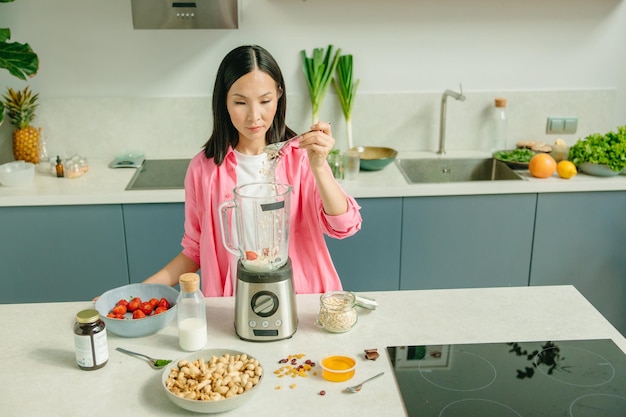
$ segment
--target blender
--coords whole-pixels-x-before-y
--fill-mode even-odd
[[[290,197],[292,186],[278,183],[264,182],[241,185],[235,188],[233,200],[222,203],[220,207],[220,221],[223,242],[227,250],[238,257],[237,268],[237,279],[235,295],[235,331],[242,340],[257,341],[271,341],[289,338],[295,333],[297,325],[297,316],[291,264],[288,254],[289,239]]]

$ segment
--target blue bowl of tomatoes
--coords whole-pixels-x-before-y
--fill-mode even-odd
[[[166,285],[137,283],[127,285],[109,290],[100,296],[94,305],[105,324],[107,331],[122,337],[141,337],[153,334],[166,327],[176,316],[176,303],[179,293],[175,288]]]

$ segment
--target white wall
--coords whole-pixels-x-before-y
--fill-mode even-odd
[[[358,126],[356,121],[390,127],[374,131],[374,136],[396,136],[399,125],[408,130],[415,126],[427,139],[418,143],[407,135],[397,147],[433,148],[437,132],[439,96],[444,89],[457,89],[460,82],[468,94],[467,103],[450,103],[451,147],[475,146],[480,139],[455,139],[455,123],[472,115],[481,115],[496,94],[519,95],[520,102],[510,101],[513,114],[518,113],[519,139],[544,134],[546,116],[572,114],[580,118],[579,132],[567,140],[571,141],[590,132],[626,124],[626,1],[615,0],[240,0],[241,18],[239,30],[133,30],[129,0],[18,0],[14,3],[0,4],[0,27],[11,27],[13,40],[30,43],[41,59],[40,73],[29,82],[42,98],[40,122],[50,135],[49,141],[63,143],[66,152],[88,152],[77,145],[74,149],[68,144],[91,139],[75,136],[78,129],[89,131],[92,139],[113,141],[129,129],[139,135],[152,116],[142,107],[164,98],[196,98],[192,100],[174,100],[169,104],[210,112],[210,105],[197,106],[197,99],[210,96],[217,66],[226,52],[239,44],[256,43],[268,48],[281,64],[290,96],[290,122],[295,129],[306,128],[310,120],[305,83],[301,74],[299,52],[332,43],[355,56],[355,76],[362,80],[355,112],[355,132],[363,137],[372,131]],[[193,135],[188,150],[195,152],[204,141],[210,124],[200,113],[178,122],[195,124],[178,130],[174,117],[161,130]],[[341,134],[341,115],[333,96],[327,98],[322,117],[337,121],[336,135]],[[0,159],[6,159],[10,132],[6,122],[0,130]],[[24,87],[24,83],[1,71],[0,86]],[[465,132],[481,124],[476,120],[458,128]],[[99,127],[111,128],[115,135],[102,136]],[[540,107],[521,109],[521,104],[535,101]],[[384,103],[387,113],[378,113],[376,102]],[[525,116],[533,112],[532,127]],[[599,118],[585,116],[593,109]],[[138,146],[149,146],[148,140],[140,140]],[[563,94],[574,101],[563,104]],[[372,143],[382,139],[368,138]],[[416,108],[403,108],[406,103]]]

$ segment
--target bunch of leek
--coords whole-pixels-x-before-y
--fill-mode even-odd
[[[312,57],[308,57],[305,50],[301,51],[303,70],[309,91],[312,108],[312,123],[319,121],[319,112],[329,86],[340,56],[341,49],[337,49],[333,57],[333,45],[329,45],[325,53],[323,48],[315,48]]]
[[[333,78],[333,84],[337,92],[343,112],[346,125],[347,133],[348,149],[353,148],[351,118],[352,110],[356,93],[360,80],[353,81],[353,55],[343,55],[339,57],[339,61],[336,70],[337,78]]]

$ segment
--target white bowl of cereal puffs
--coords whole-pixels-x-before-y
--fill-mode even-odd
[[[258,360],[243,352],[227,349],[209,349],[189,354],[167,365],[162,374],[162,384],[168,397],[173,403],[182,408],[197,413],[218,413],[230,410],[238,407],[255,395],[263,378],[263,369]]]

